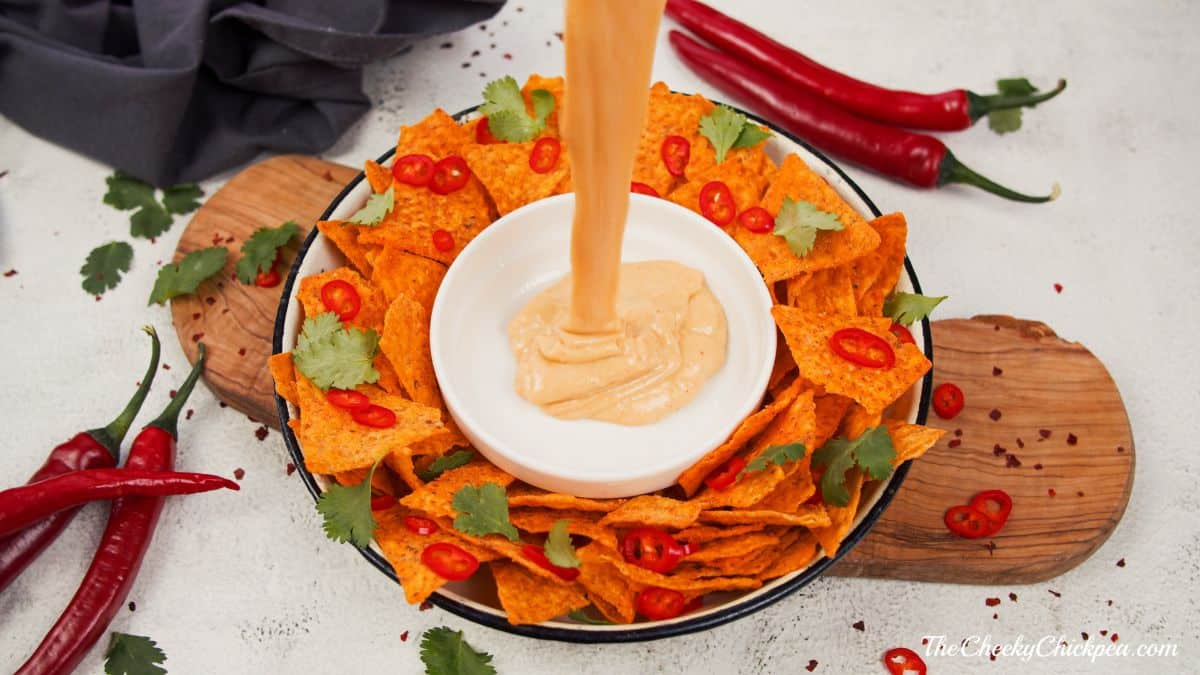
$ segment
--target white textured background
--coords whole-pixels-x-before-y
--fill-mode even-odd
[[[1178,1],[885,3],[851,0],[828,4],[743,0],[713,3],[833,66],[872,80],[926,91],[961,85],[988,93],[995,78],[1025,74],[1044,87],[1063,75],[1071,81],[1066,95],[1028,114],[1022,130],[1000,138],[983,125],[946,138],[962,161],[1000,181],[1035,193],[1061,181],[1064,197],[1049,206],[1019,206],[965,187],[920,193],[852,168],[850,173],[883,210],[905,210],[911,225],[909,252],[927,291],[952,296],[937,312],[943,317],[1002,312],[1045,321],[1066,338],[1083,341],[1107,364],[1124,394],[1137,440],[1137,476],[1129,509],[1110,541],[1078,569],[1049,583],[1023,587],[971,587],[842,579],[821,580],[758,615],[702,634],[647,644],[588,646],[538,642],[475,626],[436,609],[421,613],[350,548],[327,542],[298,476],[284,477],[287,457],[279,434],[257,442],[253,424],[200,389],[193,397],[194,419],[182,424],[181,470],[246,471],[242,492],[171,501],[132,595],[138,610],[120,612],[112,629],[153,636],[168,653],[171,673],[419,673],[416,639],[427,626],[465,628],[470,643],[493,653],[501,673],[795,673],[816,658],[818,673],[883,673],[879,655],[892,645],[918,648],[924,634],[991,635],[995,641],[1060,634],[1073,643],[1102,629],[1119,633],[1121,643],[1177,643],[1180,656],[1156,660],[1072,658],[1017,660],[927,659],[932,673],[1054,672],[1194,672],[1200,638],[1200,537],[1196,435],[1200,243],[1193,199],[1198,188],[1200,77],[1200,5]],[[78,269],[90,248],[111,239],[128,239],[128,216],[101,204],[109,168],[38,140],[1,119],[0,269],[19,273],[0,280],[0,418],[4,439],[0,486],[24,482],[52,446],[78,430],[106,422],[144,368],[146,341],[136,328],[147,321],[159,327],[170,372],[163,372],[145,410],[158,410],[186,370],[166,309],[144,306],[159,260],[169,259],[183,223],[154,243],[136,239],[134,268],[123,283],[98,303],[79,289]],[[477,102],[482,84],[498,75],[561,72],[560,3],[513,0],[488,26],[420,44],[410,54],[368,69],[367,86],[376,107],[326,155],[355,166],[392,144],[399,125],[419,119],[437,104],[454,111]],[[72,594],[102,528],[103,509],[93,505],[0,600],[0,673],[19,666]],[[663,34],[655,74],[680,90],[716,94],[671,56]],[[101,672],[98,648],[79,671]],[[983,604],[988,596],[1004,597],[995,610]],[[228,175],[203,184],[210,195]]]

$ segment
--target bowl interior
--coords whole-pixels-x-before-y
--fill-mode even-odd
[[[444,399],[460,428],[489,460],[524,481],[548,490],[592,498],[630,497],[670,487],[681,472],[724,441],[745,417],[758,408],[772,369],[776,338],[769,294],[752,262],[728,235],[703,218],[673,202],[642,195],[632,195],[623,248],[623,262],[669,259],[702,271],[708,286],[723,306],[729,329],[725,363],[689,404],[652,425],[628,426],[591,420],[561,420],[548,415],[515,392],[516,367],[507,332],[508,323],[530,299],[569,273],[570,225],[574,209],[574,194],[564,194],[535,202],[503,216],[472,241],[458,257],[442,282],[432,314],[431,337],[433,363]]]
[[[494,588],[489,579],[475,579],[447,584],[430,598],[434,604],[476,622],[504,631],[537,638],[592,643],[652,640],[704,630],[756,612],[810,583],[835,561],[820,557],[807,567],[767,583],[751,592],[710,594],[700,610],[672,620],[637,623],[631,626],[593,625],[564,618],[533,626],[511,626],[498,606]],[[340,252],[314,228],[292,268],[285,287],[276,324],[273,352],[288,351],[294,347],[304,314],[296,297],[298,279],[346,264]],[[797,154],[863,216],[871,219],[881,214],[871,201],[833,162],[774,125],[741,111],[757,123],[773,128],[776,133],[766,142],[767,153],[778,163],[789,153]],[[850,550],[866,533],[883,512],[908,471],[906,463],[885,480],[869,484],[864,491],[851,532],[843,542],[838,557]],[[925,422],[932,379],[930,372],[891,408],[889,415],[919,424]],[[308,473],[303,464],[303,450],[285,422],[299,410],[277,397],[284,437],[308,488],[316,498],[329,484],[326,478]],[[346,219],[364,204],[371,191],[361,174],[331,206],[322,219]],[[362,553],[383,574],[395,579],[395,574],[374,543]],[[932,360],[928,320],[923,320],[912,332],[919,348]],[[921,292],[912,264],[906,260],[906,274],[900,276],[897,291]],[[390,161],[390,151],[380,161]]]

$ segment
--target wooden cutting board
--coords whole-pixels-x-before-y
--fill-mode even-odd
[[[1134,449],[1130,425],[1119,392],[1103,364],[1082,345],[1060,339],[1046,325],[997,315],[934,321],[934,384],[952,380],[964,390],[967,404],[960,416],[948,421],[931,416],[929,423],[952,432],[912,466],[893,502],[873,528],[830,572],[835,575],[960,583],[1013,585],[1041,581],[1061,574],[1082,562],[1105,541],[1124,512],[1132,485]],[[202,285],[196,294],[172,300],[173,323],[189,360],[195,359],[197,342],[202,339],[211,351],[204,379],[219,398],[257,420],[278,428],[271,381],[266,365],[281,288],[263,289],[242,284],[231,278],[241,244],[257,229],[295,219],[306,233],[357,170],[308,157],[291,155],[272,158],[246,168],[204,203],[184,231],[175,258],[216,243],[232,250],[225,273]],[[1009,522],[997,536],[969,541],[949,534],[941,517],[951,505],[967,502],[975,492],[994,488],[1006,490],[1015,503]],[[298,243],[285,250],[285,260],[290,266]]]

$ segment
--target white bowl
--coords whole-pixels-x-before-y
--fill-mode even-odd
[[[777,338],[769,294],[753,262],[725,231],[691,211],[664,199],[632,194],[622,254],[622,261],[672,260],[704,272],[707,285],[724,307],[729,330],[725,363],[691,402],[656,423],[633,426],[590,420],[555,419],[515,393],[516,366],[507,331],[508,323],[529,300],[569,273],[570,231],[576,195],[565,194],[531,203],[498,219],[467,245],[448,270],[434,304],[430,332],[433,364],[446,406],[466,437],[493,463],[526,483],[551,491],[592,498],[629,497],[670,487],[682,471],[725,441],[742,420],[759,407],[773,366]]]

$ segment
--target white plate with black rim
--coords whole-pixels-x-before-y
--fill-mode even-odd
[[[886,509],[910,469],[907,462],[896,469],[888,479],[867,485],[852,528],[834,558],[821,557],[799,570],[769,582],[754,591],[709,593],[700,609],[671,620],[643,621],[627,625],[594,625],[563,617],[537,625],[510,625],[498,603],[490,578],[448,583],[428,599],[434,605],[472,621],[513,634],[543,639],[585,643],[633,642],[659,639],[705,630],[752,614],[790,595],[814,580],[863,538]],[[285,284],[275,323],[272,354],[293,349],[303,318],[303,311],[296,297],[299,279],[347,264],[341,253],[314,227],[298,252]],[[789,153],[796,153],[866,219],[882,214],[872,201],[835,163],[802,141],[774,125],[741,111],[755,122],[770,127],[776,133],[767,141],[766,152],[778,163]],[[286,445],[310,494],[318,499],[329,482],[327,477],[311,474],[305,467],[303,448],[287,423],[299,411],[276,394],[276,403]],[[932,385],[932,369],[892,407],[892,413],[918,425],[926,422]],[[371,190],[361,172],[334,200],[320,218],[324,220],[346,219],[364,205]],[[396,581],[395,572],[374,543],[360,553],[376,569]],[[900,277],[897,290],[918,293],[922,292],[911,259],[905,258],[905,274]],[[913,336],[931,362],[933,353],[930,327],[927,318]],[[391,148],[377,160],[388,166],[395,151]],[[455,115],[462,121],[475,115],[474,107]]]

